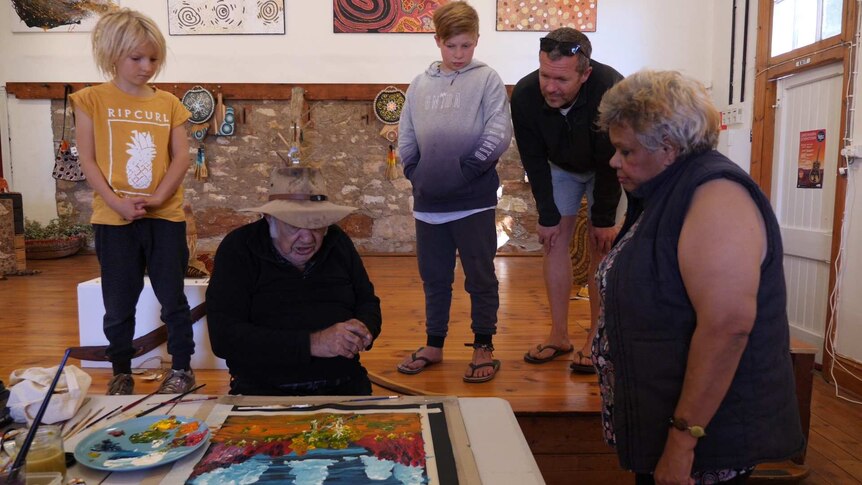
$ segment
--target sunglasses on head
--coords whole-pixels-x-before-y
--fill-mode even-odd
[[[575,55],[579,52],[586,57],[589,57],[582,49],[580,44],[573,42],[564,42],[545,37],[540,39],[540,50],[543,52],[549,53],[556,50],[564,56],[570,57]]]

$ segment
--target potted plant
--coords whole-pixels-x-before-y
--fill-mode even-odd
[[[76,223],[66,217],[51,219],[46,225],[25,218],[25,247],[27,259],[49,259],[60,258],[75,254],[84,246],[93,232],[92,225]]]

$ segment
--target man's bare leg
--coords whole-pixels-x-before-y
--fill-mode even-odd
[[[572,264],[569,250],[576,223],[577,216],[562,216],[560,223],[560,234],[555,244],[543,258],[543,267],[546,291],[551,314],[552,326],[548,338],[543,341],[542,346],[552,345],[563,350],[571,348],[571,343],[568,330],[568,317],[572,286]],[[539,353],[536,347],[532,347],[528,353],[533,357],[539,359],[547,358],[555,352],[552,348],[546,348]]]
[[[597,333],[598,325],[598,319],[601,305],[599,293],[595,277],[596,271],[601,261],[607,253],[596,247],[592,238],[588,238],[590,261],[587,277],[587,282],[589,294],[590,316],[590,327],[587,339],[580,349],[580,355],[576,352],[573,356],[573,363],[580,365],[593,365],[590,359],[591,351],[591,345]]]

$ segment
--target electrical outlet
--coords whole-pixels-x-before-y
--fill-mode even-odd
[[[735,107],[729,107],[726,109],[721,111],[722,116],[722,120],[725,125],[731,125],[740,124],[744,123],[744,109],[740,105]]]
[[[848,145],[841,149],[841,156],[852,159],[862,158],[862,145]]]

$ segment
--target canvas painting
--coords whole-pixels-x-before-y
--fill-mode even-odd
[[[285,34],[285,17],[284,0],[168,0],[169,35],[241,34]]]
[[[338,33],[433,33],[435,30],[432,22],[434,10],[449,0],[333,0],[333,32]]]
[[[424,484],[457,483],[453,457],[442,410],[423,407],[396,408],[338,409],[329,407],[305,412],[235,412],[228,415],[220,429],[212,436],[209,447],[186,480],[187,484],[229,483],[260,484],[293,483],[297,485],[339,483],[362,484]]]
[[[101,15],[109,11],[119,8],[120,0],[11,0],[11,11],[10,19],[12,32],[90,32],[93,28]]]
[[[583,32],[596,32],[597,4],[599,0],[497,0],[497,31],[551,31],[561,27],[571,27]]]

